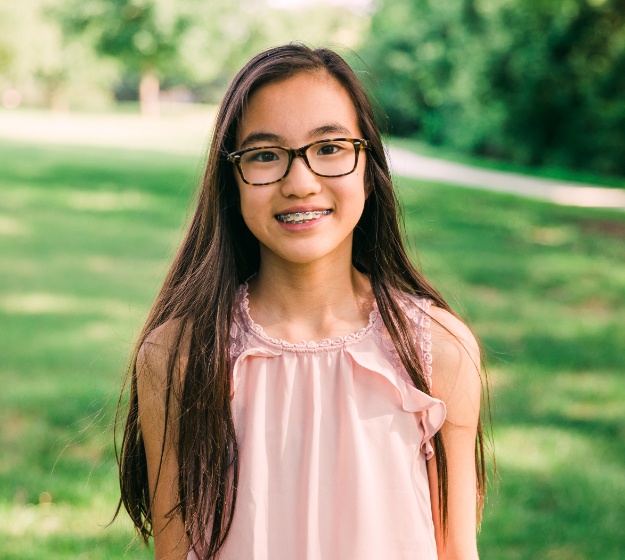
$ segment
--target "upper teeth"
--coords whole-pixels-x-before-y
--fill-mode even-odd
[[[330,210],[326,210],[322,211],[316,211],[298,212],[286,214],[277,215],[276,217],[279,221],[286,222],[294,222],[299,223],[309,221],[318,218],[322,215],[326,215],[330,213]]]

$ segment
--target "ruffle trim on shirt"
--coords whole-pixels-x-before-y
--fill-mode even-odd
[[[241,363],[249,356],[268,357],[270,358],[280,356],[282,352],[280,350],[276,351],[273,351],[269,349],[256,347],[252,347],[244,351],[238,355],[234,362],[232,369],[231,385],[230,398],[233,399],[236,392],[239,379],[238,371]]]
[[[382,376],[390,382],[398,392],[404,412],[420,413],[419,423],[423,434],[420,446],[426,459],[430,459],[434,453],[430,440],[440,429],[444,423],[446,415],[446,406],[443,402],[419,390],[397,373],[391,364],[373,348],[362,347],[361,345],[349,347],[345,349],[355,363],[362,368]]]
[[[403,294],[399,299],[400,305],[411,323],[416,327],[414,339],[415,345],[419,352],[423,369],[423,373],[431,390],[432,387],[432,356],[431,351],[432,347],[431,336],[431,321],[429,313],[432,301],[426,298],[422,298],[415,295]]]
[[[332,339],[328,338],[319,341],[307,340],[296,343],[292,343],[282,339],[273,338],[266,333],[261,325],[255,323],[251,317],[248,293],[248,284],[246,282],[241,285],[239,296],[240,302],[241,317],[246,327],[264,341],[289,351],[308,352],[334,348],[357,342],[368,334],[373,328],[379,317],[377,302],[373,301],[373,307],[369,315],[368,324],[357,331],[344,336],[340,336]]]

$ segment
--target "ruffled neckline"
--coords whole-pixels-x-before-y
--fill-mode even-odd
[[[346,335],[333,338],[326,338],[318,341],[312,340],[305,340],[295,343],[269,336],[260,325],[253,320],[250,313],[250,308],[248,288],[248,282],[246,281],[239,287],[240,313],[245,327],[265,342],[289,351],[302,351],[311,352],[339,348],[353,343],[358,342],[371,333],[380,318],[377,303],[374,298],[372,309],[369,316],[367,325],[352,333]]]

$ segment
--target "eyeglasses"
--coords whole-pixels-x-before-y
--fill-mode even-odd
[[[257,186],[267,185],[282,181],[287,177],[294,158],[301,157],[310,171],[316,175],[323,177],[338,177],[350,174],[356,169],[360,150],[369,148],[369,141],[363,139],[341,138],[319,140],[299,148],[291,148],[276,146],[253,147],[233,152],[226,156],[227,160],[234,163],[243,181],[247,184]]]

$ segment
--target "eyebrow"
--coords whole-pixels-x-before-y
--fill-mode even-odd
[[[272,133],[259,131],[261,132],[255,132],[248,135],[242,143],[239,149],[243,149],[251,144],[262,142],[280,143],[284,143],[284,139],[280,136]]]
[[[311,138],[323,135],[330,133],[337,133],[346,135],[350,135],[350,131],[342,125],[338,123],[328,123],[312,130],[307,134]]]
[[[269,142],[281,145],[285,143],[285,139],[282,137],[273,133],[262,131],[258,131],[250,134],[244,139],[239,149],[243,149],[251,144],[262,142]],[[325,135],[331,133],[336,133],[345,135],[349,135],[350,131],[345,127],[338,123],[328,123],[310,130],[307,136],[312,139],[316,137]]]

